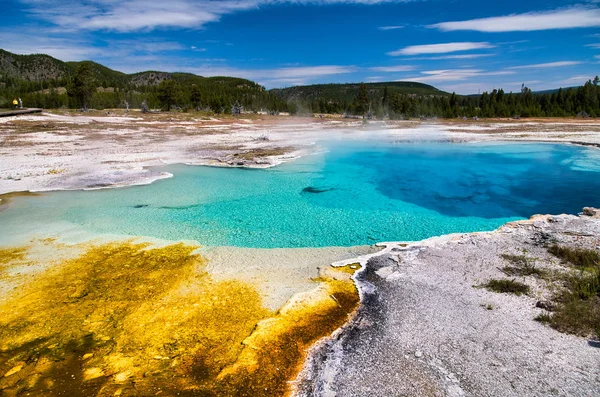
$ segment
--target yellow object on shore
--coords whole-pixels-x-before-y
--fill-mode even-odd
[[[18,105],[18,103],[17,99],[14,99],[12,103],[14,104],[12,105],[16,105],[14,106]]]

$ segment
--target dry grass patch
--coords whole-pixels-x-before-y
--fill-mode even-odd
[[[279,147],[277,148],[262,148],[252,149],[248,151],[241,153],[235,153],[233,156],[234,159],[241,159],[250,161],[259,158],[271,157],[276,156],[280,156],[295,150],[290,147]]]
[[[528,294],[530,291],[530,287],[527,285],[522,283],[515,280],[499,279],[492,279],[482,286],[492,292],[503,293],[508,293],[513,294],[519,296]]]
[[[532,276],[540,278],[545,278],[548,276],[548,272],[539,268],[535,267],[536,258],[530,258],[524,255],[502,254],[501,256],[505,261],[509,262],[513,266],[507,266],[500,268],[504,273],[510,276]]]
[[[535,319],[547,323],[554,328],[562,332],[570,333],[582,336],[589,336],[600,338],[600,254],[594,250],[564,247],[553,245],[547,249],[552,254],[561,259],[563,263],[571,267],[567,272],[556,277],[555,281],[560,283],[561,287],[553,298],[555,307],[552,313],[545,313]]]

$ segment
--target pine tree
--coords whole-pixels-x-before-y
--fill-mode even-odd
[[[359,114],[364,114],[369,111],[369,100],[367,86],[363,83],[361,83],[359,87],[359,91],[358,95],[356,99],[357,104],[356,111]]]
[[[79,64],[72,80],[67,87],[67,94],[78,101],[82,109],[86,109],[92,96],[96,90],[95,80],[92,74],[90,63],[84,62]]]
[[[157,97],[163,107],[165,107],[168,112],[171,108],[179,94],[180,90],[178,83],[172,79],[162,80],[157,89]]]

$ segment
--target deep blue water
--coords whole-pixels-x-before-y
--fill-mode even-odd
[[[55,192],[36,197],[22,197],[0,214],[0,236],[28,236],[33,233],[67,235],[75,233],[114,234],[145,236],[175,240],[196,240],[204,245],[227,245],[251,247],[304,247],[361,245],[384,241],[417,240],[446,233],[492,230],[506,222],[539,213],[578,213],[583,206],[600,206],[600,150],[567,145],[508,143],[482,144],[426,143],[379,144],[362,142],[349,145],[335,145],[326,153],[307,157],[267,170],[231,169],[177,165],[160,168],[174,174],[174,178],[158,181],[151,185],[107,190]]]

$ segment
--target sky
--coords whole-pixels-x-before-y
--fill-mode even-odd
[[[59,0],[0,0],[0,48],[19,54],[45,53],[65,61],[92,60],[114,69],[128,73],[150,70],[189,72],[204,76],[226,75],[247,78],[271,88],[320,83],[411,81],[426,83],[449,92],[473,94],[498,88],[518,92],[522,83],[534,90],[581,85],[600,73],[600,0],[505,0],[501,1],[445,0],[215,0],[88,0],[79,2]]]

